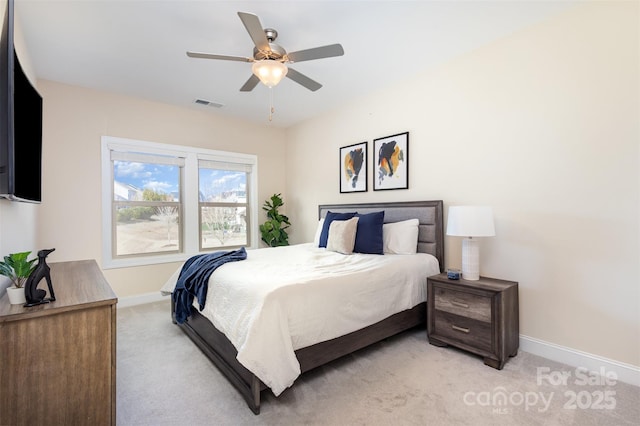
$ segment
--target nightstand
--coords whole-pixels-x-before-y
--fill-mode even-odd
[[[449,345],[460,348],[484,357],[485,364],[497,369],[502,369],[508,358],[516,355],[519,347],[519,326],[518,283],[515,282],[483,277],[476,281],[461,280],[449,280],[446,273],[427,278],[427,296],[428,300],[427,319],[427,330],[429,342],[436,346],[445,346]]]

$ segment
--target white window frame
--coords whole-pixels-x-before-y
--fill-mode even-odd
[[[102,185],[102,267],[106,269],[138,266],[183,261],[196,254],[210,252],[210,249],[200,252],[200,238],[198,159],[247,165],[251,165],[250,182],[250,191],[248,195],[250,218],[250,238],[246,248],[258,248],[258,187],[257,183],[258,163],[256,155],[212,150],[187,146],[167,144],[108,136],[102,136],[101,141]],[[184,174],[180,188],[183,205],[182,237],[183,241],[182,252],[166,254],[141,255],[125,258],[114,258],[113,253],[113,239],[112,232],[114,219],[112,215],[113,181],[111,158],[111,151],[136,152],[182,157],[185,159]]]
[[[200,228],[199,249],[203,252],[210,251],[225,250],[240,247],[236,245],[227,245],[216,247],[212,247],[202,248],[202,241],[203,237],[202,232],[202,209],[207,207],[222,208],[246,208],[251,205],[248,198],[244,203],[221,201],[216,202],[206,201],[199,201],[199,218]],[[235,171],[252,174],[252,167],[246,164],[215,161],[209,156],[198,156],[198,164],[199,170],[205,169],[216,170]],[[247,221],[250,225],[253,222],[251,209],[247,209],[246,214]],[[250,194],[253,192],[250,179],[246,183],[245,193]],[[246,235],[247,241],[251,241],[253,237],[250,227],[246,231]]]

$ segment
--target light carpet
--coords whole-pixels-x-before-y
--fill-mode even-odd
[[[574,368],[521,351],[499,371],[484,365],[481,358],[453,348],[439,348],[428,344],[425,330],[413,329],[300,376],[293,386],[276,398],[268,390],[263,393],[260,415],[254,415],[235,389],[170,319],[170,306],[168,301],[118,309],[117,350],[117,425],[458,425],[640,425],[640,388],[620,382],[600,383],[598,377],[586,376]]]

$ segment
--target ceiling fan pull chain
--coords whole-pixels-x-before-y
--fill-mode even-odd
[[[272,116],[275,111],[273,104],[273,89],[271,86],[269,89],[270,105],[269,120],[271,123],[272,119]]]

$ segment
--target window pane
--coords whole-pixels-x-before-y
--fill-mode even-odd
[[[236,246],[242,246],[247,244],[247,219],[246,214],[247,190],[247,172],[235,170],[224,170],[201,167],[199,171],[199,199],[202,204],[200,211],[201,224],[200,243],[201,249],[206,249]],[[205,205],[205,203],[214,203],[218,205]]]
[[[180,167],[176,165],[168,165],[127,161],[113,161],[114,183],[114,201],[180,201],[179,191],[180,173]]]
[[[241,203],[246,203],[247,199],[246,191],[247,173],[239,171],[219,170],[204,168],[199,168],[199,200],[202,202],[218,202]]]
[[[201,207],[201,246],[203,249],[210,248],[217,248],[233,246],[244,246],[247,244],[246,219],[246,207]]]
[[[179,209],[177,205],[167,206],[135,206],[127,207],[120,206],[116,208],[116,239],[117,243],[116,256],[162,252],[180,251],[179,218]]]
[[[116,204],[115,232],[116,242],[116,256],[180,251],[180,210],[179,206],[180,196],[180,166],[129,161],[114,160],[113,164],[114,182],[114,200]]]

